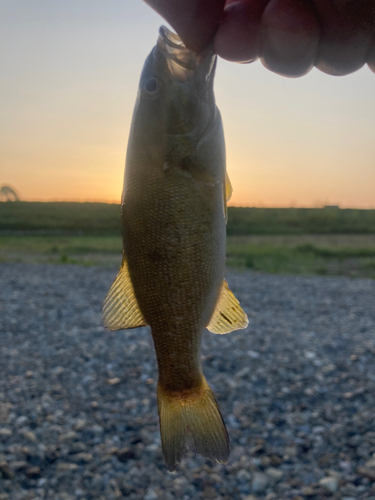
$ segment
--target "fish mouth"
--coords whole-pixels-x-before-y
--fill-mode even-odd
[[[157,44],[158,49],[162,52],[166,60],[171,75],[182,81],[190,80],[196,77],[197,73],[199,77],[203,77],[208,81],[213,74],[216,60],[216,55],[211,47],[205,49],[202,53],[198,54],[188,49],[177,34],[172,32],[166,26],[161,26],[159,30],[159,36]]]

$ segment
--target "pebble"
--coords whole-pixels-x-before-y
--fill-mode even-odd
[[[57,469],[61,471],[73,471],[78,470],[79,466],[77,464],[73,463],[71,463],[59,462],[57,465]]]
[[[269,479],[265,474],[261,473],[255,473],[251,484],[252,490],[255,493],[263,493],[267,488],[269,484]]]
[[[326,491],[331,493],[335,493],[338,489],[339,483],[337,478],[332,476],[327,477],[323,478],[319,481],[319,485]]]
[[[276,482],[280,481],[283,475],[283,473],[281,470],[271,467],[265,470],[266,474],[268,477],[272,482]]]
[[[120,462],[127,462],[127,461],[135,458],[135,454],[133,450],[128,447],[127,447],[120,450],[116,453],[117,457]]]
[[[361,466],[360,466],[358,467],[357,468],[357,473],[362,476],[366,478],[370,479],[370,481],[375,481],[375,469],[373,468]]]
[[[41,474],[41,470],[39,466],[35,466],[35,467],[28,468],[26,471],[26,476],[31,479],[35,479],[39,478]]]
[[[216,395],[230,436],[232,451],[228,465],[216,464],[189,452],[173,474],[167,471],[162,458],[156,396],[157,367],[149,328],[115,332],[105,332],[101,322],[101,305],[118,270],[92,267],[10,264],[0,263],[0,367],[0,500],[110,500],[125,498],[132,500],[189,500],[201,498],[241,500],[287,500],[331,498],[337,500],[369,500],[374,497],[375,405],[375,281],[325,277],[315,278],[228,272],[228,283],[246,311],[251,311],[249,329],[222,336],[204,333],[202,346],[203,370]]]
[[[74,424],[74,428],[76,431],[80,431],[84,429],[86,427],[87,423],[88,422],[84,419],[77,419],[75,423]]]
[[[4,428],[0,429],[0,438],[6,438],[12,436],[13,432],[11,429],[7,428]]]
[[[93,455],[89,453],[79,453],[75,455],[75,459],[78,461],[81,461],[87,463],[91,462],[93,459]]]

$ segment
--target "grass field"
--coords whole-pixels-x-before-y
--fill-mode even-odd
[[[255,271],[272,273],[312,275],[337,275],[375,278],[375,235],[317,235],[287,236],[265,236],[227,237],[227,265],[238,270],[249,269]],[[121,262],[121,238],[117,236],[0,236],[0,262],[19,262],[94,265],[117,267]]]
[[[227,247],[227,266],[241,270],[248,269],[260,272],[311,275],[337,275],[375,278],[375,210],[303,209],[257,209],[231,208],[229,212]],[[121,263],[120,206],[115,204],[65,203],[0,203],[0,262],[45,262],[64,264],[98,265],[116,267]]]
[[[230,207],[227,230],[228,236],[269,235],[337,234],[375,234],[375,210],[363,210],[326,208],[320,209],[298,209],[294,208],[282,209],[252,208],[240,208]],[[19,202],[15,203],[0,203],[0,232],[31,231],[78,234],[105,235],[117,235],[121,234],[120,217],[120,205],[100,203],[56,203]]]

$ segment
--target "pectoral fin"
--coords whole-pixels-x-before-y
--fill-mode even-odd
[[[248,320],[247,316],[241,307],[238,301],[230,289],[226,281],[224,280],[218,301],[214,312],[207,329],[213,333],[220,334],[224,334],[235,330],[247,328],[248,324]]]
[[[130,277],[126,259],[124,256],[121,268],[104,301],[102,312],[103,321],[104,325],[107,329],[112,331],[139,327],[147,324],[143,316],[136,299],[132,283]]]
[[[228,218],[227,207],[227,203],[231,197],[233,192],[233,190],[227,171],[225,171],[224,193],[224,213],[226,221],[227,223]]]

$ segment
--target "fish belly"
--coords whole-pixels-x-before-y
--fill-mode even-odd
[[[203,330],[207,325],[213,313],[224,275],[225,257],[225,222],[222,209],[222,187],[202,184],[177,169],[175,171],[133,182],[133,187],[129,186],[129,196],[124,197],[122,214],[123,222],[124,251],[128,261],[129,270],[139,306],[147,322],[151,327],[158,361],[160,382],[176,389],[188,388],[197,383],[201,378],[199,349]]]

